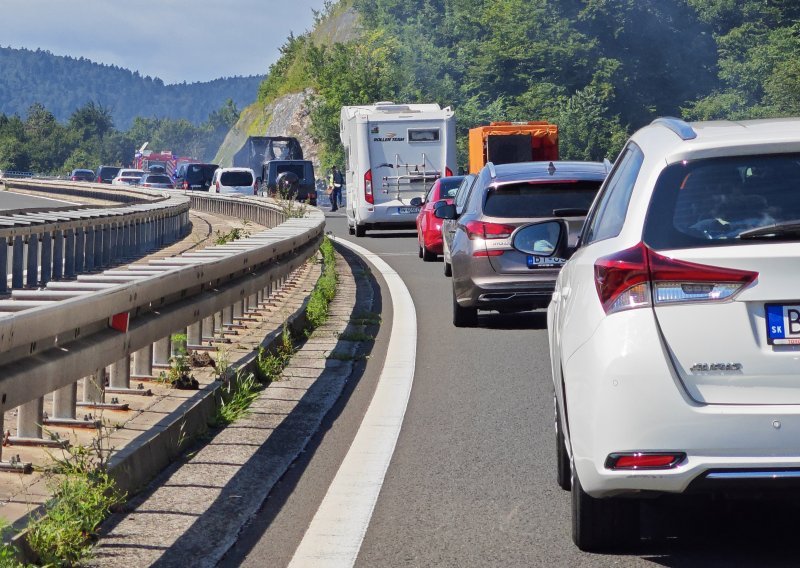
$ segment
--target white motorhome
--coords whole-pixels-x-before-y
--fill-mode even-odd
[[[367,229],[414,228],[420,200],[433,182],[440,177],[452,175],[456,167],[455,118],[450,106],[443,109],[437,104],[398,104],[383,102],[372,105],[343,107],[341,112],[340,133],[346,156],[346,209],[349,232],[362,237]]]

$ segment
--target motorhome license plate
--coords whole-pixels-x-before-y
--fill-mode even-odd
[[[397,209],[397,213],[400,214],[418,214],[420,210],[420,208],[414,207],[398,207]]]
[[[786,344],[800,344],[800,304],[766,304],[765,309],[767,328],[767,333],[768,343],[777,345]]]

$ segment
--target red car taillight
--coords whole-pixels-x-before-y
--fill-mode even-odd
[[[190,185],[189,185],[188,181],[183,181],[182,187],[185,191],[186,190],[190,189]]]
[[[599,259],[594,264],[595,282],[599,298],[607,314],[629,309],[674,303],[723,301],[731,298],[757,278],[759,273],[704,265],[669,258],[651,250],[642,242],[631,248]]]
[[[372,174],[370,169],[364,174],[364,183],[365,201],[370,204],[374,204],[374,198],[372,182]]]
[[[218,193],[220,190],[220,183],[218,180],[215,184],[215,186]]]
[[[496,239],[509,238],[515,229],[514,225],[508,225],[493,223],[489,223],[477,221],[469,221],[464,227],[470,240],[477,238],[486,239]]]
[[[452,170],[448,167],[446,167],[445,170],[445,175],[446,177],[450,177],[454,175],[453,174]]]

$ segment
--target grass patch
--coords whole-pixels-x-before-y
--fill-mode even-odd
[[[340,351],[332,351],[327,355],[326,359],[332,360],[345,361],[357,361],[364,360],[368,358],[368,356],[361,354],[353,354]]]
[[[335,297],[338,280],[338,276],[335,269],[335,254],[333,246],[327,236],[323,238],[320,248],[323,258],[323,271],[314,289],[311,294],[307,307],[307,316],[309,327],[313,330],[326,322],[328,318],[329,303]]]
[[[351,317],[350,323],[357,325],[380,325],[382,321],[380,314],[375,312],[367,311],[361,311],[363,312],[358,312]]]
[[[225,234],[219,230],[215,231],[214,245],[223,245],[239,239],[248,237],[251,234],[247,228],[248,222],[244,220],[243,224],[246,226],[233,228]]]
[[[374,336],[363,332],[348,332],[339,334],[338,339],[344,341],[361,342],[374,341]]]
[[[221,399],[214,416],[211,421],[211,425],[217,427],[226,426],[249,415],[249,408],[260,392],[264,388],[264,384],[258,381],[253,373],[245,374],[239,370],[234,378],[221,388]]]
[[[262,382],[267,383],[277,380],[295,352],[295,348],[292,335],[287,325],[284,324],[280,342],[277,347],[269,351],[260,346],[256,362],[257,366],[258,377]]]

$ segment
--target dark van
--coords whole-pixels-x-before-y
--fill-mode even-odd
[[[106,183],[110,184],[117,175],[121,168],[120,166],[108,166],[102,165],[97,168],[96,173],[95,181],[98,183]]]
[[[183,163],[178,166],[175,175],[175,185],[176,189],[192,190],[199,191],[208,191],[214,172],[220,167],[216,164],[202,163]]]

